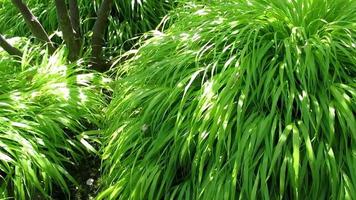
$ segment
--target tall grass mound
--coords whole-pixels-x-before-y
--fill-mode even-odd
[[[49,57],[37,47],[26,52],[20,63],[0,52],[0,198],[29,199],[41,199],[40,196],[48,199],[55,190],[61,190],[69,195],[70,186],[75,185],[76,181],[66,169],[73,166],[80,160],[83,155],[88,155],[88,151],[94,149],[88,142],[88,135],[82,132],[87,129],[98,127],[102,120],[102,110],[104,103],[100,90],[106,85],[105,81],[97,74],[86,71],[75,64],[67,65],[64,59],[64,51],[60,50],[54,55]]]
[[[140,47],[131,60],[116,68],[117,76],[114,98],[107,111],[107,139],[104,145],[103,164],[105,186],[97,199],[201,199],[205,200],[220,199],[356,199],[356,124],[355,120],[356,104],[356,0],[292,0],[288,1],[272,0],[251,0],[247,1],[217,1],[204,5],[191,3],[177,10],[175,23],[165,32],[157,32]]]

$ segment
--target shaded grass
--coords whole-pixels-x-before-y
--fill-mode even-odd
[[[82,63],[66,64],[65,57],[66,51],[61,48],[50,58],[45,51],[41,51],[42,47],[35,46],[31,48],[22,42],[24,54],[20,64],[0,50],[0,179],[0,197],[5,198],[26,199],[33,198],[40,199],[34,194],[40,194],[46,199],[50,197],[54,189],[58,187],[69,197],[69,185],[78,183],[67,170],[69,166],[75,166],[80,161],[81,157],[95,151],[89,143],[90,139],[88,133],[83,131],[90,127],[96,129],[102,122],[102,110],[105,104],[101,90],[106,87],[107,82],[100,74],[89,71],[81,67]]]
[[[177,21],[165,32],[154,31],[151,38],[144,42],[137,52],[132,50],[134,57],[116,68],[116,86],[113,99],[107,110],[107,138],[103,146],[104,187],[97,199],[294,199],[356,199],[356,125],[355,120],[356,76],[356,2],[351,0],[304,0],[300,1],[253,0],[249,1],[215,1],[203,5],[189,3],[176,11]]]
[[[115,1],[109,21],[109,27],[106,35],[107,41],[105,52],[111,55],[115,52],[123,50],[128,50],[134,45],[136,40],[134,38],[139,36],[145,32],[153,29],[157,26],[161,19],[175,4],[177,0],[155,0],[137,1],[126,0],[122,1]],[[0,0],[0,32],[13,37],[17,36],[21,37],[30,36],[30,32],[25,23],[21,15],[16,8],[12,5],[11,1]],[[42,24],[44,28],[56,42],[61,42],[57,37],[61,37],[58,31],[58,24],[54,2],[50,1],[32,0],[28,0],[25,2]],[[81,27],[82,31],[85,35],[84,44],[90,44],[92,30],[96,17],[96,13],[102,1],[96,1],[78,0],[81,19]]]

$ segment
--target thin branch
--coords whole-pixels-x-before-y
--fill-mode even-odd
[[[12,3],[18,8],[30,30],[35,37],[47,43],[50,53],[53,53],[55,50],[55,48],[52,42],[48,36],[48,35],[41,24],[33,14],[29,8],[27,6],[22,0],[12,0]]]
[[[66,5],[65,0],[55,0],[55,2],[57,13],[58,22],[63,35],[63,38],[69,50],[69,59],[72,61],[78,59],[80,51],[80,44],[78,40],[76,39],[74,30],[73,30],[72,26]]]
[[[20,50],[13,46],[9,43],[8,43],[4,37],[0,34],[0,45],[5,51],[11,55],[18,56],[18,57],[22,57],[22,52]]]
[[[95,68],[102,71],[105,70],[106,66],[105,62],[102,57],[102,50],[104,43],[104,35],[106,28],[107,30],[108,22],[108,18],[110,14],[112,8],[113,2],[113,0],[104,0],[101,5],[98,11],[97,15],[97,19],[95,23],[93,28],[92,45],[92,60]]]

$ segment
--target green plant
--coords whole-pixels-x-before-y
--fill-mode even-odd
[[[115,68],[117,75],[114,97],[107,111],[107,139],[103,146],[104,187],[97,199],[294,199],[356,199],[356,124],[354,115],[356,111],[356,14],[356,0],[267,0],[231,1],[213,1],[204,5],[189,3],[174,12],[176,20],[166,32],[154,31],[151,38],[144,42],[131,59]]]
[[[124,1],[116,1],[111,13],[111,14],[107,36],[108,40],[105,52],[110,55],[114,52],[123,50],[121,49],[129,50],[135,43],[134,38],[147,31],[154,29],[164,15],[173,7],[177,0],[159,0],[137,1],[126,0]],[[0,33],[6,34],[10,36],[15,36],[26,37],[31,34],[28,29],[21,15],[10,1],[0,0],[0,21],[3,21],[0,25]],[[27,0],[26,3],[28,6],[37,17],[45,29],[56,42],[60,42],[56,36],[60,35],[57,33],[58,25],[55,7],[53,1]],[[81,19],[81,26],[82,32],[87,36],[84,38],[85,43],[89,43],[88,38],[92,33],[91,32],[95,19],[96,13],[102,1],[94,1],[78,0]]]
[[[24,21],[21,15],[15,6],[11,2],[10,0],[0,0],[0,18],[1,22],[0,27],[0,32],[12,36],[28,36],[31,34]],[[46,30],[47,30],[52,34],[58,27],[56,15],[55,8],[52,4],[46,1],[36,0],[29,0],[25,1],[31,9],[33,13],[37,16],[42,23]],[[83,5],[83,10],[85,8]]]
[[[20,63],[0,51],[0,198],[30,199],[38,199],[37,193],[49,199],[55,185],[69,195],[70,185],[77,182],[67,170],[67,167],[75,165],[86,154],[93,149],[87,141],[88,137],[83,131],[90,127],[94,129],[102,123],[102,110],[105,104],[101,91],[107,84],[106,80],[99,74],[90,71],[78,66],[84,65],[81,60],[76,63],[67,64],[64,56],[67,52],[63,49],[58,49],[54,55],[48,56],[46,51],[41,51],[41,47],[37,46],[30,48],[28,44],[23,46],[24,54]]]
[[[108,50],[114,51],[118,51],[122,47],[125,51],[130,50],[133,45],[137,42],[137,38],[143,33],[155,29],[161,20],[167,13],[170,9],[171,10],[178,1],[176,0],[149,0],[145,1],[117,1],[114,7],[113,11],[113,15],[110,19],[109,29],[108,33],[109,43]]]

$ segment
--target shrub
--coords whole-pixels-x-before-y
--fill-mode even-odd
[[[39,47],[32,49],[25,46],[25,54],[20,63],[9,57],[6,57],[4,52],[0,52],[0,178],[0,197],[20,199],[39,198],[34,194],[40,194],[49,199],[55,185],[69,194],[69,185],[76,182],[66,169],[66,167],[76,164],[80,157],[87,153],[92,148],[87,142],[87,136],[82,132],[86,129],[98,127],[102,122],[102,109],[104,105],[104,100],[101,94],[101,89],[107,84],[100,74],[94,73],[77,66],[81,63],[66,64],[63,48],[50,57]]]
[[[356,76],[356,1],[350,0],[265,0],[231,1],[213,1],[204,5],[189,3],[177,11],[175,23],[165,32],[154,31],[153,37],[144,43],[130,60],[116,68],[117,76],[114,98],[107,111],[107,138],[103,151],[104,187],[97,199],[294,199],[356,199],[356,125],[355,120]]]

